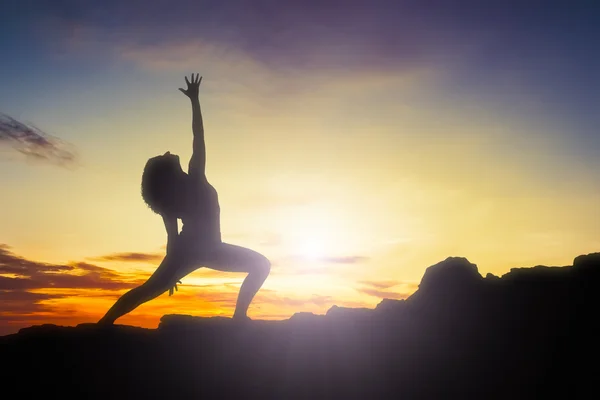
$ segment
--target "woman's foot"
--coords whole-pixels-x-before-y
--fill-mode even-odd
[[[232,318],[233,321],[237,323],[246,323],[248,322],[252,320],[246,315],[238,314],[234,314]]]
[[[97,322],[97,325],[102,326],[112,326],[114,325],[114,321],[110,320],[105,316]]]

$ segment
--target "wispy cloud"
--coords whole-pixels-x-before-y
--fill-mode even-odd
[[[404,299],[410,296],[411,293],[398,293],[379,290],[371,288],[357,288],[356,290],[361,293],[365,294],[382,299],[388,298],[389,299]]]
[[[35,273],[58,272],[69,271],[73,269],[73,266],[56,264],[51,264],[40,262],[32,261],[16,255],[10,251],[10,246],[4,244],[0,244],[0,274],[10,274],[27,276]]]
[[[301,255],[294,255],[289,257],[290,259],[297,262],[315,263],[316,262],[320,263],[337,264],[360,264],[368,261],[370,258],[366,256],[357,255],[341,256],[326,256],[326,255],[318,257]]]
[[[82,307],[84,296],[94,302],[100,299],[104,302],[108,302],[122,291],[136,286],[142,283],[143,279],[126,275],[86,262],[73,262],[65,264],[57,264],[34,261],[13,253],[8,245],[0,244],[0,334],[7,334],[27,325],[52,322],[72,324],[82,322],[97,310]]]
[[[124,262],[144,262],[155,263],[160,261],[164,258],[165,254],[153,253],[129,252],[123,252],[121,253],[114,253],[98,257],[90,258],[90,260],[99,261],[107,261],[111,262],[115,261]]]
[[[281,258],[271,259],[272,265],[271,275],[291,276],[335,274],[340,271],[343,275],[346,266],[360,265],[369,261],[369,257],[360,255],[342,256],[325,256],[315,257],[296,254],[297,255],[288,255]],[[343,270],[338,269],[343,267]]]
[[[357,282],[362,286],[354,289],[359,292],[374,297],[382,299],[386,298],[391,299],[404,299],[411,295],[418,287],[418,284],[410,282],[405,282],[394,280],[373,281],[369,280]],[[391,288],[396,288],[396,290],[390,291]]]
[[[274,71],[305,71],[324,68],[339,74],[340,69],[362,71],[370,69],[407,72],[431,65],[432,54],[443,52],[453,54],[468,47],[463,39],[460,47],[446,47],[452,36],[450,31],[443,34],[443,41],[425,26],[414,22],[423,11],[416,5],[394,5],[386,0],[374,0],[367,9],[357,0],[347,2],[327,1],[322,2],[293,0],[283,2],[271,0],[256,3],[240,0],[217,2],[208,7],[203,3],[185,0],[175,9],[169,1],[155,1],[150,8],[145,2],[135,0],[125,3],[108,0],[100,4],[67,1],[61,8],[46,0],[47,6],[37,10],[47,27],[44,32],[59,33],[53,43],[62,42],[72,51],[102,54],[111,53],[120,59],[154,70],[183,71],[195,70],[200,65],[204,74],[211,77],[220,76],[226,81],[250,74],[252,79],[244,84],[259,81],[254,89],[263,87],[275,78]],[[304,87],[316,78],[314,73],[310,81],[285,78],[281,80],[280,85]]]
[[[342,264],[358,264],[369,260],[369,257],[363,256],[327,256],[320,258],[321,261],[329,263]]]
[[[142,282],[138,279],[132,280],[111,270],[84,262],[75,262],[68,265],[52,264],[32,261],[13,253],[7,245],[0,245],[0,290],[6,290],[15,292],[39,289],[55,289],[62,288],[85,289],[118,290],[130,288]]]
[[[19,328],[26,326],[32,323],[38,323],[43,322],[48,317],[43,317],[44,314],[53,313],[53,307],[44,302],[61,299],[65,295],[57,294],[52,294],[34,293],[23,291],[8,291],[0,290],[0,335],[3,335],[15,332]],[[41,314],[42,321],[39,320]]]
[[[392,280],[387,280],[385,281],[360,281],[359,283],[364,284],[362,285],[370,286],[376,289],[388,289],[398,285],[402,283],[400,281]]]
[[[41,303],[42,301],[64,297],[64,295],[54,294],[49,294],[25,292],[18,292],[0,291],[0,304],[2,304],[1,313],[13,313],[17,312],[22,313],[25,311],[29,313],[37,311],[50,311],[48,307]]]
[[[315,305],[319,307],[329,307],[334,304],[334,299],[330,296],[316,295],[312,295],[308,297],[293,297],[283,296],[274,292],[265,291],[256,295],[258,302],[285,308],[297,308],[308,305]]]
[[[0,113],[0,145],[7,146],[24,155],[27,159],[46,162],[52,164],[65,167],[71,167],[75,165],[77,161],[77,157],[71,145],[47,133],[32,125],[21,122],[5,114]]]

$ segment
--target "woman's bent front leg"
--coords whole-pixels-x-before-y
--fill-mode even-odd
[[[225,243],[221,243],[218,247],[214,257],[211,261],[206,263],[206,267],[217,270],[231,272],[247,272],[248,274],[241,286],[238,297],[234,314],[234,319],[246,319],[249,306],[256,294],[263,284],[270,272],[271,263],[266,257],[255,251],[242,247]]]

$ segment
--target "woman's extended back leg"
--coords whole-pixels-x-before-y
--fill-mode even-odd
[[[182,277],[179,273],[186,264],[185,258],[178,255],[167,255],[163,260],[157,269],[145,283],[131,290],[120,297],[99,322],[103,324],[113,324],[115,320],[132,311],[140,305],[153,299],[159,296],[171,288]]]

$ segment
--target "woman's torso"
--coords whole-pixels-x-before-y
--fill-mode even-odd
[[[190,184],[184,199],[180,217],[182,221],[182,228],[181,235],[197,243],[197,245],[209,245],[221,242],[220,221],[220,209],[217,192],[213,186],[207,181],[201,181]]]

